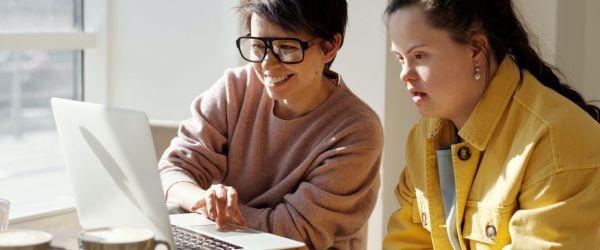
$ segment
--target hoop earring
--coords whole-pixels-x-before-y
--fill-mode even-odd
[[[474,78],[475,80],[479,80],[481,79],[481,75],[479,66],[477,66],[475,67]]]

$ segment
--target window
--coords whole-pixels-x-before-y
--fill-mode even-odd
[[[60,146],[50,106],[50,97],[83,99],[83,51],[93,44],[93,37],[83,32],[83,12],[82,0],[1,0],[0,5],[0,197],[7,199],[11,202],[11,218],[38,213],[47,209],[53,209],[73,205],[70,197],[71,189],[65,170]]]

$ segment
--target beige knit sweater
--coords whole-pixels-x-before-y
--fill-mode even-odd
[[[283,120],[273,115],[274,101],[270,99],[251,67],[247,66],[226,71],[224,76],[212,87],[195,99],[191,107],[192,117],[182,122],[178,134],[160,160],[159,167],[164,190],[179,182],[195,183],[205,189],[215,182],[234,187],[239,193],[239,206],[250,227],[305,242],[310,249],[324,249],[330,247],[341,249],[357,249],[365,238],[359,231],[367,221],[374,207],[380,183],[379,170],[383,141],[382,127],[377,116],[368,106],[352,93],[338,75],[338,85],[332,94],[318,108],[303,116],[292,120]]]

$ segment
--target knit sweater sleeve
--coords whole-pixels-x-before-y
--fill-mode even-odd
[[[207,189],[212,183],[221,181],[227,170],[228,126],[237,116],[239,109],[239,103],[243,97],[246,86],[247,76],[245,67],[233,70],[228,70],[223,77],[216,82],[211,88],[204,92],[191,103],[191,117],[181,122],[177,135],[163,154],[159,162],[159,170],[165,194],[167,194],[170,187],[179,182],[188,182],[197,184],[202,188]]]
[[[342,249],[352,249],[358,246],[351,240],[368,220],[375,205],[380,182],[379,177],[379,170],[383,141],[382,129],[378,119],[373,116],[364,116],[346,124],[340,123],[336,134],[330,137],[329,143],[315,150],[320,151],[316,161],[317,165],[306,173],[305,177],[294,192],[285,195],[283,200],[277,205],[265,208],[257,208],[241,204],[240,209],[248,221],[250,227],[274,233],[305,242],[310,249],[325,249],[331,247]]]

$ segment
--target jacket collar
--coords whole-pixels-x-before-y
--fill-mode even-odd
[[[485,150],[492,134],[509,103],[521,78],[520,70],[514,61],[511,56],[505,56],[498,69],[494,77],[486,89],[482,98],[473,111],[467,120],[464,126],[460,129],[459,134],[463,139],[481,151]]]
[[[511,56],[505,56],[492,80],[488,85],[481,99],[470,115],[465,124],[458,132],[459,136],[466,142],[472,145],[480,151],[484,151],[498,123],[513,95],[520,80],[520,70],[514,61]],[[430,137],[436,137],[449,126],[452,126],[451,122],[444,119],[435,118],[428,130]]]

